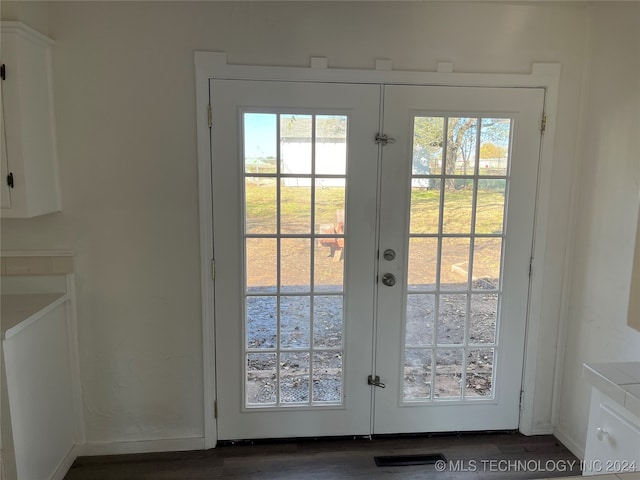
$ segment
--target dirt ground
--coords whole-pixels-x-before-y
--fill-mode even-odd
[[[410,249],[409,290],[407,301],[405,339],[404,398],[417,401],[432,398],[460,398],[463,388],[465,397],[486,397],[492,394],[493,349],[482,346],[495,343],[496,314],[498,299],[497,293],[501,245],[500,238],[477,239],[473,263],[473,287],[477,294],[455,293],[467,289],[469,262],[469,239],[443,239],[440,281],[441,288],[450,293],[440,294],[436,330],[436,295],[423,292],[435,290],[437,247],[435,242],[412,241]],[[310,401],[335,403],[341,401],[342,337],[343,325],[341,289],[344,262],[331,256],[328,248],[315,244],[314,281],[313,332],[310,326],[310,296],[281,296],[280,315],[280,348],[306,349],[312,346],[335,350],[319,352],[293,352],[281,353],[279,401],[283,403],[306,403]],[[249,293],[262,295],[249,297],[247,307],[248,329],[247,347],[252,348],[276,349],[277,345],[276,244],[274,239],[249,239],[247,247]],[[281,293],[310,293],[310,239],[282,239]],[[277,402],[277,353],[249,353],[247,369],[247,403],[252,404],[269,404]],[[472,347],[463,348],[465,332]],[[433,350],[434,343],[447,346]],[[313,365],[313,380],[309,376]]]

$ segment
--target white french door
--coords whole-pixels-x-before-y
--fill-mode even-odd
[[[397,280],[393,287],[378,283],[375,371],[387,388],[376,388],[373,432],[382,433],[512,429],[518,428],[528,292],[543,95],[542,89],[529,89],[387,86],[384,99],[384,131],[396,141],[383,147],[381,186],[379,279],[390,273]],[[394,260],[385,260],[384,252],[389,249],[397,252]]]
[[[212,172],[214,224],[216,373],[219,439],[237,439],[517,428],[539,143],[542,90],[212,80],[210,90],[213,111],[212,142]]]
[[[380,86],[374,86],[213,80],[211,94],[214,117],[212,129],[216,330],[218,439],[364,434],[370,433],[371,389],[366,383],[366,375],[372,368],[374,265],[376,226],[376,193],[378,149],[371,139],[379,124]]]

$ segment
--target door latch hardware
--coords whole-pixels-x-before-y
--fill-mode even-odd
[[[395,143],[397,141],[393,138],[389,137],[385,134],[384,135],[379,133],[377,133],[374,138],[375,138],[375,143],[378,144],[385,146],[389,144]]]
[[[382,283],[386,286],[391,287],[395,285],[396,283],[396,279],[394,275],[390,273],[385,273],[382,277]]]
[[[381,388],[385,388],[386,386],[385,384],[380,381],[380,377],[376,375],[374,378],[372,375],[368,375],[368,383],[366,384],[373,386]]]

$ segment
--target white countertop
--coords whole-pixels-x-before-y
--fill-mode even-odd
[[[15,327],[20,327],[22,323],[32,318],[38,314],[63,302],[66,298],[66,293],[48,293],[44,294],[2,294],[0,297],[0,306],[1,332],[4,339],[22,329]]]
[[[613,400],[623,406],[633,414],[640,417],[640,362],[626,362],[622,363],[598,363],[584,364],[584,374],[586,379],[595,387],[601,391]]]

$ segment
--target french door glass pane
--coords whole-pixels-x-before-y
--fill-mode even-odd
[[[345,234],[345,202],[347,159],[348,117],[344,115],[326,115],[252,112],[244,114],[244,207],[245,217],[244,241],[245,275],[245,407],[336,406],[343,402],[343,298]]]
[[[496,324],[498,304],[498,293],[492,293],[472,294],[470,307],[468,339],[469,344],[492,344],[496,343]]]
[[[309,234],[311,225],[311,187],[309,178],[289,177],[281,180],[280,195],[280,233],[285,234]]]
[[[403,397],[405,401],[412,401],[429,400],[431,397],[432,375],[432,358],[433,350],[429,349],[408,349],[405,351],[404,372]]]
[[[489,175],[506,176],[508,171],[511,125],[511,120],[504,118],[483,118],[481,123],[480,146],[480,160],[479,175]]]
[[[284,404],[293,404],[298,403],[307,404],[309,400],[310,387],[309,378],[310,369],[309,352],[292,352],[290,353],[280,353],[280,402]]]
[[[473,206],[473,196],[474,192],[472,180],[462,179],[447,179],[444,184],[448,186],[444,190],[443,229],[443,233],[458,234],[469,234],[471,231]]]
[[[410,238],[409,245],[408,284],[409,291],[434,291],[436,286],[438,249],[438,239],[431,237],[416,237]]]
[[[283,114],[278,116],[280,117],[280,172],[284,174],[312,174],[312,116],[307,115]]]
[[[260,234],[275,234],[277,231],[277,195],[276,180],[272,178],[248,177],[245,181],[246,208],[245,213],[245,223],[247,233]]]
[[[277,373],[277,353],[250,353],[247,355],[246,368],[246,380],[245,389],[247,406],[264,406],[275,405],[277,401],[277,386],[278,382]]]
[[[467,354],[466,365],[466,378],[465,397],[491,398],[493,395],[494,349],[488,348],[486,349],[470,349]]]
[[[315,173],[327,175],[346,175],[347,147],[347,117],[340,115],[316,115],[315,150]]]
[[[483,179],[478,181],[477,198],[475,211],[476,215],[475,230],[475,234],[487,234],[498,235],[502,233],[505,204],[506,188],[506,179]]]
[[[494,398],[495,359],[498,349],[499,307],[502,289],[501,278],[506,205],[509,180],[509,153],[512,131],[512,120],[508,118],[436,115],[418,115],[413,119],[413,139],[405,328],[404,343],[403,401],[407,402],[470,401]]]
[[[439,226],[440,202],[440,185],[441,179],[430,178],[412,178],[411,189],[410,233],[415,234],[437,234]]]
[[[273,296],[251,296],[246,298],[247,334],[247,347],[251,349],[272,349],[276,347],[277,343],[277,297]]]
[[[280,238],[280,291],[284,292],[305,293],[310,292],[311,287],[310,280],[310,257],[311,243],[309,239],[305,238]]]
[[[280,296],[280,349],[308,348],[310,343],[310,323],[311,319],[310,300],[310,296]]]
[[[478,118],[469,118],[449,117],[447,126],[446,149],[446,175],[473,175],[475,170],[476,160],[476,146]],[[451,184],[454,182],[449,180]]]
[[[315,183],[315,232],[324,235],[344,234],[345,200],[346,178],[316,178]]]
[[[413,175],[438,175],[441,173],[443,160],[444,132],[445,119],[442,117],[421,117],[414,118],[413,133],[413,148],[412,171]]]
[[[405,344],[409,346],[432,346],[434,341],[433,337],[435,320],[435,294],[413,294],[407,296],[406,320],[405,337]]]
[[[246,173],[263,174],[276,172],[277,130],[277,115],[268,113],[246,113],[244,116],[244,164]]]
[[[314,347],[331,348],[338,348],[342,347],[343,318],[343,298],[340,294],[330,296],[314,296],[314,320],[313,343]]]
[[[452,291],[455,290],[466,290],[468,286],[469,254],[470,240],[468,237],[446,237],[441,240],[442,245],[440,255],[440,289]]]
[[[438,330],[437,341],[438,345],[462,344],[464,342],[467,305],[467,294],[441,294],[439,297],[438,320]]]
[[[246,284],[247,292],[252,293],[272,293],[276,291],[277,287],[277,240],[274,238],[247,238],[245,245],[246,269]]]
[[[320,404],[324,403],[329,405],[341,402],[343,386],[342,363],[342,351],[321,351],[314,353],[313,358],[314,371],[312,388],[313,394],[313,404]]]
[[[498,237],[482,237],[475,239],[474,243],[473,284],[473,289],[490,290],[495,290],[499,289],[500,281],[502,251],[502,238]]]
[[[442,348],[436,350],[435,382],[434,397],[445,399],[459,399],[462,395],[462,373],[463,367],[462,361],[463,349],[457,348]]]

